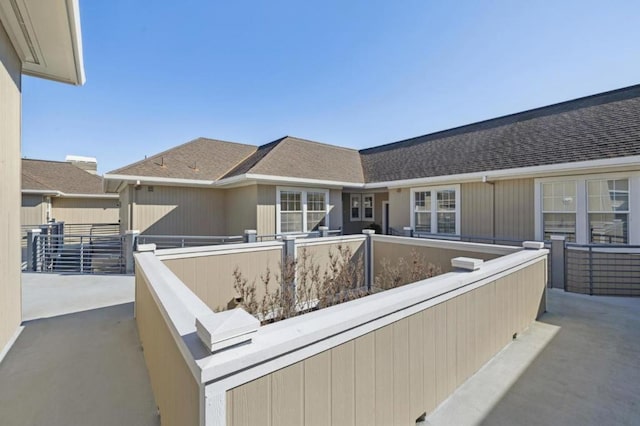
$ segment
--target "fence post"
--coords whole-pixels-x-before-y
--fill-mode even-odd
[[[329,235],[329,227],[327,226],[319,226],[318,230],[319,228],[320,237],[328,237]]]
[[[27,271],[36,271],[38,263],[38,245],[37,237],[43,232],[39,229],[32,229],[27,232]]]
[[[405,226],[404,228],[403,226],[404,236],[407,237],[413,237],[413,231],[411,227],[409,227]]]
[[[375,233],[375,230],[369,229],[365,229],[361,232],[366,236],[365,245],[365,257],[364,261],[365,275],[365,284],[370,292],[372,287],[373,281],[373,248],[372,237]]]
[[[593,296],[593,247],[590,245],[588,249],[589,271],[589,294]]]
[[[247,243],[252,243],[257,242],[257,231],[252,229],[246,229],[248,230],[244,230],[244,242]]]
[[[140,234],[140,230],[129,230],[125,232],[124,239],[124,243],[125,269],[125,273],[130,274],[134,273],[134,266],[135,264],[133,255],[136,249],[137,243],[138,238]]]
[[[296,260],[296,246],[295,248],[296,237],[293,235],[283,235],[281,240],[284,242],[283,265],[284,266],[289,258],[292,260]]]
[[[559,288],[565,290],[565,282],[566,278],[565,273],[565,243],[566,237],[563,235],[551,235],[551,274],[552,288]]]

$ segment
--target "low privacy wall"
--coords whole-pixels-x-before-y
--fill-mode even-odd
[[[395,265],[401,257],[406,261],[410,261],[414,251],[419,255],[425,257],[427,261],[439,268],[443,273],[452,271],[451,259],[457,257],[468,257],[485,260],[491,260],[521,250],[521,247],[506,246],[463,242],[405,237],[374,235],[372,240],[373,250],[373,265],[374,275],[380,271],[382,259],[386,259]]]
[[[352,256],[352,262],[362,261],[363,267],[366,260],[366,235],[352,235],[350,236],[341,236],[296,240],[296,258],[300,261],[303,251],[306,251],[310,261],[314,264],[319,266],[321,276],[327,270],[330,263],[330,254],[335,257],[340,258],[340,250],[348,248]]]
[[[215,314],[153,253],[136,254],[136,317],[154,392],[164,424],[238,425],[339,424],[413,424],[423,414],[431,411],[544,311],[547,270],[547,249],[517,251],[486,262],[474,271],[456,271],[278,322],[261,326],[240,309]]]
[[[432,299],[397,313],[391,318],[379,318],[379,324],[366,324],[371,330],[327,350],[321,351],[283,368],[226,391],[227,425],[287,425],[318,424],[355,425],[413,425],[421,415],[430,412],[533,321],[544,309],[546,262],[542,259],[496,279]]]
[[[265,293],[264,287],[260,283],[260,276],[265,274],[268,267],[272,273],[278,274],[283,255],[283,242],[267,242],[265,243],[255,243],[237,244],[226,246],[214,246],[178,249],[161,250],[157,252],[158,256],[168,268],[202,300],[213,310],[217,312],[235,307],[235,299],[238,295],[234,288],[234,281],[233,272],[237,268],[248,281],[257,283],[256,290],[257,299],[261,300]]]
[[[178,291],[174,292],[166,281],[168,274],[160,268],[137,262],[135,300],[137,328],[155,399],[163,425],[201,425],[200,418],[201,385],[193,365],[193,356],[188,350],[179,329],[181,317],[190,317],[190,308],[182,305]],[[149,284],[152,279],[154,284]]]

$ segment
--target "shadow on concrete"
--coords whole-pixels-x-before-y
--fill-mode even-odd
[[[485,418],[482,425],[548,425],[552,424],[573,425],[640,425],[640,331],[640,299],[615,297],[587,296],[552,290],[549,295],[549,309],[540,322],[560,326],[559,332],[530,365],[500,401]]]
[[[133,302],[48,318],[23,322],[24,329],[0,366],[0,424],[5,425],[159,425],[159,420],[133,316]]]
[[[640,298],[584,296],[551,289],[548,295],[547,313],[466,382],[427,419],[429,425],[545,425],[640,425],[640,320]],[[495,389],[501,390],[492,397],[486,395]]]

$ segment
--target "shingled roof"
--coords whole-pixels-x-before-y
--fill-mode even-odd
[[[365,182],[380,182],[478,172],[640,155],[640,85],[630,87],[523,112],[360,151]]]
[[[246,174],[253,174],[273,176],[283,176],[295,178],[312,179],[354,183],[363,183],[364,179],[358,151],[351,149],[287,136],[260,147],[257,151],[224,176],[226,178]]]
[[[22,159],[22,189],[26,190],[48,192],[57,191],[69,195],[77,194],[90,195],[104,195],[102,182],[102,178],[87,172],[67,162],[63,162],[29,159]]]
[[[198,138],[145,159],[110,172],[108,174],[121,175],[203,180],[217,180],[230,170],[257,150],[256,146],[203,138]]]

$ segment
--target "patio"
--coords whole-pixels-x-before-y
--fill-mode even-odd
[[[5,425],[57,425],[80,424],[111,425],[121,424],[158,425],[159,421],[133,318],[133,277],[34,275],[24,274],[23,298],[25,314],[37,319],[25,321],[24,330],[0,367],[0,411]],[[580,424],[637,424],[640,413],[635,397],[640,391],[640,367],[637,363],[640,353],[640,299],[608,297],[592,297],[551,290],[548,295],[548,313],[462,386],[426,420],[430,424],[479,424]],[[494,401],[474,389],[494,389],[502,383],[504,393]],[[525,368],[513,364],[523,360],[527,361]],[[58,288],[56,297],[51,296],[54,288]]]

